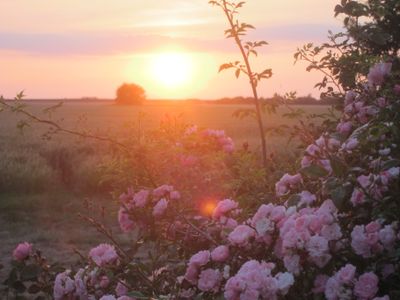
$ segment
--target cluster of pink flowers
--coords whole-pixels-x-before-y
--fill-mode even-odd
[[[75,292],[75,285],[74,280],[70,278],[70,271],[66,271],[62,273],[60,273],[56,276],[54,284],[53,295],[55,300],[70,299],[74,296]]]
[[[392,64],[390,63],[378,63],[371,68],[368,75],[368,83],[372,86],[377,86],[382,85],[386,76],[390,74],[392,68]]]
[[[340,141],[335,138],[323,135],[317,139],[314,143],[308,146],[305,151],[305,155],[301,161],[301,165],[303,168],[311,166],[313,164],[318,165],[324,168],[328,173],[332,172],[332,170],[328,154],[329,153],[336,150],[340,147]]]
[[[302,178],[300,174],[290,175],[286,173],[283,176],[275,185],[275,188],[277,196],[282,196],[286,194],[290,191],[290,189],[295,187],[301,183],[302,182]]]
[[[348,104],[345,108],[345,112],[348,117],[349,118],[353,118],[362,124],[364,124],[368,122],[372,116],[374,116],[378,113],[379,109],[376,105],[367,105],[366,101],[363,99],[358,97],[354,102]]]
[[[191,167],[195,165],[199,162],[199,158],[197,156],[193,155],[181,155],[180,158],[180,162],[182,166],[187,167]]]
[[[209,268],[205,268],[209,263],[213,262],[217,263],[221,263],[225,261],[229,258],[229,248],[223,245],[216,248],[211,252],[207,250],[199,252],[192,256],[189,261],[188,266],[186,272],[184,276],[185,280],[196,286],[200,291],[207,292],[217,293],[220,289],[223,278],[223,273],[219,269]]]
[[[378,221],[373,221],[366,225],[356,225],[353,229],[351,235],[351,245],[355,253],[365,258],[368,258],[378,253],[381,253],[383,250],[392,251],[394,248],[395,243],[398,239],[396,232],[398,225],[396,224],[387,225],[383,227]]]
[[[233,245],[239,247],[245,247],[249,246],[253,239],[256,235],[256,231],[252,228],[249,226],[242,224],[234,228],[234,229],[228,236],[228,241]]]
[[[106,244],[100,244],[100,245],[90,250],[89,255],[90,259],[95,263],[95,266],[87,266],[78,270],[73,277],[71,271],[67,270],[61,273],[57,274],[54,284],[53,293],[54,299],[58,300],[67,299],[79,299],[83,300],[98,299],[134,300],[135,299],[127,296],[128,292],[128,289],[122,280],[118,282],[115,287],[116,298],[112,295],[106,295],[105,291],[109,291],[112,287],[111,280],[106,272],[102,268],[109,266],[112,266],[118,263],[118,256],[113,246]]]
[[[283,206],[276,206],[272,204],[267,205],[263,204],[259,208],[251,220],[250,223],[253,228],[255,228],[257,235],[256,240],[264,243],[268,245],[272,243],[274,234],[276,229],[281,227],[286,217],[287,209]]]
[[[357,182],[360,187],[354,189],[351,199],[352,204],[355,206],[365,203],[367,200],[366,194],[372,199],[378,200],[382,199],[382,196],[384,192],[388,191],[390,182],[399,177],[400,169],[399,167],[393,167],[383,171],[378,174],[361,175],[357,177]]]
[[[225,152],[230,153],[234,151],[234,143],[232,139],[226,135],[224,130],[219,130],[207,129],[203,131],[203,135],[209,137],[213,139],[215,139]]]
[[[288,271],[294,274],[299,274],[303,264],[307,261],[313,263],[319,267],[323,267],[328,263],[331,258],[331,251],[335,251],[335,242],[338,242],[342,237],[342,232],[337,219],[337,210],[331,200],[326,200],[319,208],[303,208],[296,212],[296,207],[287,208],[283,206],[270,204],[266,205],[261,205],[253,217],[246,223],[239,225],[231,231],[227,238],[232,246],[247,249],[253,247],[253,241],[270,246],[275,242],[274,251],[275,255],[283,260],[285,266]],[[305,197],[310,201],[314,201],[315,196],[310,193],[304,193]],[[273,239],[278,235],[278,241]],[[303,256],[306,252],[307,256]]]
[[[301,264],[306,262],[301,259],[302,254],[307,253],[307,260],[321,268],[325,266],[331,259],[331,251],[335,251],[334,243],[338,241],[342,238],[342,232],[337,220],[337,209],[331,200],[326,200],[319,208],[304,208],[297,212],[289,213],[285,220],[281,224],[279,228],[279,239],[275,246],[276,255],[282,257],[286,268],[290,272],[298,275],[301,269]]]
[[[178,200],[181,196],[179,192],[175,190],[173,186],[169,185],[163,185],[153,190],[141,190],[135,193],[130,189],[125,193],[120,196],[121,204],[118,215],[118,221],[123,232],[128,232],[133,230],[137,226],[146,221],[143,214],[135,214],[136,211],[145,210],[151,208],[153,218],[154,217],[160,217],[164,215],[168,207],[170,201]]]
[[[272,271],[275,267],[274,263],[259,262],[255,260],[251,260],[242,265],[242,266],[235,276],[232,277],[226,282],[224,296],[226,300],[239,300],[270,299],[272,300],[277,299],[281,295],[285,295],[294,283],[294,278],[292,274],[288,273],[278,273],[274,276],[272,275]]]
[[[314,293],[318,293],[323,292],[327,300],[355,299],[362,300],[389,300],[389,296],[375,297],[378,291],[378,286],[379,280],[376,274],[372,272],[364,273],[357,278],[356,273],[356,267],[350,264],[347,264],[331,277],[323,276],[319,276],[315,282]]]
[[[219,232],[220,246],[197,252],[190,258],[184,276],[177,280],[182,286],[179,298],[192,299],[199,293],[206,298],[224,296],[226,300],[280,299],[286,295],[295,282],[295,276],[306,274],[314,277],[313,293],[328,300],[356,299],[361,300],[389,300],[389,295],[380,296],[378,275],[389,281],[398,268],[398,262],[395,253],[400,237],[398,221],[383,218],[357,225],[369,211],[365,213],[363,204],[369,202],[378,211],[393,194],[389,194],[391,186],[399,178],[400,168],[393,156],[396,151],[396,145],[384,141],[390,134],[373,138],[365,137],[362,133],[368,132],[368,124],[381,109],[387,107],[390,99],[376,96],[391,68],[391,64],[379,64],[370,70],[368,77],[369,84],[362,93],[348,92],[345,98],[345,112],[333,135],[324,134],[306,149],[301,164],[303,168],[315,165],[322,167],[329,173],[318,178],[308,178],[298,174],[293,175],[285,174],[275,185],[277,195],[284,204],[262,204],[254,215],[240,225],[236,219],[241,212],[238,202],[227,198],[219,202],[213,212],[211,220],[204,221],[205,226],[197,230],[210,235],[213,240]],[[114,247],[107,244],[102,244],[89,251],[90,264],[84,269],[80,269],[73,278],[70,270],[57,275],[54,286],[54,299],[75,299],[129,300],[127,285],[117,276],[109,276],[111,271],[123,266]],[[172,204],[182,196],[171,185],[163,185],[153,190],[148,189],[135,192],[131,189],[120,197],[121,203],[118,219],[122,230],[127,232],[147,222],[172,219],[168,231],[183,225],[168,212],[173,211]],[[227,152],[233,151],[233,142],[223,131],[206,130],[199,133],[203,136],[209,137]],[[20,243],[12,254],[17,261],[24,261],[32,254],[32,244]],[[353,264],[337,265],[344,261],[348,262],[355,258],[354,253],[364,259],[358,271]],[[337,173],[333,159],[341,160],[344,171]],[[196,126],[186,129],[185,135],[189,136],[199,132]],[[333,195],[329,181],[334,189],[338,188],[343,195]],[[332,277],[322,273],[334,269]],[[335,255],[344,257],[338,261],[331,258]],[[378,139],[379,145],[375,148],[370,146]],[[293,206],[290,195],[299,202]],[[273,260],[277,264],[261,261],[262,257],[267,261]],[[353,191],[350,198],[351,187],[354,183]],[[372,90],[374,98],[369,97]],[[364,151],[366,144],[370,149]],[[400,96],[400,84],[397,88]],[[295,288],[302,288],[300,283]]]
[[[218,202],[217,205],[214,210],[212,215],[213,219],[217,221],[222,225],[225,227],[230,228],[235,228],[238,224],[235,218],[241,211],[239,208],[239,203],[233,200],[229,199],[225,199],[223,200]]]
[[[198,126],[194,125],[187,128],[186,129],[184,133],[185,136],[191,136],[195,134],[199,134],[204,137],[208,138],[214,142],[216,142],[219,147],[225,152],[228,153],[232,153],[234,150],[234,144],[233,139],[226,135],[225,130],[205,129],[199,132]]]

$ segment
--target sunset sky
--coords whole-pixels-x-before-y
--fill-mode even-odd
[[[113,98],[117,86],[124,82],[133,82],[143,86],[149,98],[192,98],[211,99],[229,96],[250,96],[250,91],[244,78],[237,80],[231,72],[217,73],[219,64],[240,58],[232,40],[224,39],[223,31],[226,27],[226,21],[218,8],[210,6],[207,0],[120,0],[116,1],[102,0],[91,1],[73,0],[0,0],[0,7],[0,95],[11,97],[23,89],[28,98],[73,98],[88,97]],[[260,85],[260,94],[264,96],[296,90],[300,95],[320,95],[313,87],[320,75],[305,72],[305,63],[294,66],[293,55],[297,47],[309,42],[322,42],[326,40],[328,30],[341,31],[341,22],[333,17],[333,10],[339,0],[249,0],[242,12],[240,19],[255,26],[256,30],[249,35],[249,39],[265,39],[270,43],[255,62],[258,69],[273,68],[274,77]]]

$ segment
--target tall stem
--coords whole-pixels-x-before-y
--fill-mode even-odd
[[[226,16],[230,25],[232,31],[232,35],[240,51],[244,61],[247,70],[247,74],[249,78],[249,82],[251,86],[255,105],[256,109],[256,114],[258,126],[260,134],[262,151],[263,165],[265,169],[267,166],[267,158],[266,143],[264,127],[258,94],[257,90],[256,83],[251,67],[248,56],[247,56],[234,24],[233,16],[228,9],[226,0],[223,0],[223,9]]]

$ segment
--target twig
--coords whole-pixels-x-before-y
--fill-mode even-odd
[[[216,245],[218,245],[218,243],[207,233],[199,228],[191,222],[183,215],[182,216],[183,220],[196,231],[202,235],[211,242]]]

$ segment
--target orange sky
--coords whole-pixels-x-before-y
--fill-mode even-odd
[[[9,0],[0,2],[1,17],[0,22],[0,94],[10,98],[22,89],[29,98],[72,98],[89,97],[110,98],[114,97],[116,87],[123,82],[133,82],[142,85],[150,98],[218,98],[226,96],[250,96],[250,91],[244,78],[236,80],[231,72],[217,73],[220,64],[239,58],[231,40],[224,39],[225,20],[219,10],[208,5],[207,0],[120,0],[116,1],[102,0],[91,1],[73,0]],[[339,0],[283,0],[277,1],[249,0],[242,12],[241,20],[255,25],[257,29],[249,35],[250,39],[265,39],[270,43],[255,62],[258,68],[273,68],[274,77],[260,85],[260,94],[264,96],[296,90],[300,95],[311,93],[316,96],[320,93],[312,88],[319,78],[319,74],[305,73],[303,64],[293,66],[293,54],[298,47],[308,42],[324,42],[328,30],[340,31],[341,22],[333,17],[333,9]],[[165,70],[173,68],[170,73]]]

